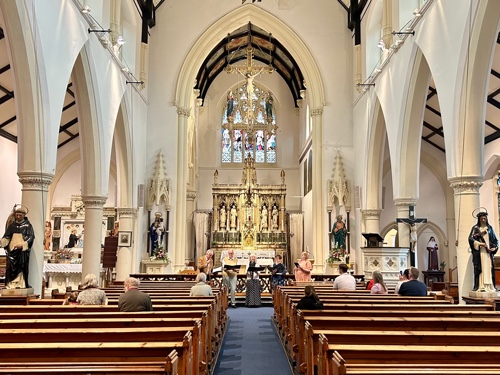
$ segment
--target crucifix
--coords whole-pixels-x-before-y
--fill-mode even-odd
[[[270,64],[266,67],[258,67],[253,65],[253,53],[254,49],[250,42],[246,48],[246,52],[247,56],[246,61],[247,61],[246,65],[234,65],[228,64],[225,69],[228,74],[237,73],[241,75],[246,79],[247,83],[246,89],[247,91],[247,102],[248,106],[247,115],[248,123],[253,119],[253,101],[254,89],[253,82],[254,78],[263,72],[272,73],[274,70],[273,66]]]
[[[427,223],[427,218],[415,218],[415,213],[414,206],[410,204],[409,209],[409,218],[397,218],[396,221],[398,223],[403,223],[409,225],[410,229],[410,265],[415,267],[415,256],[416,252],[417,238],[416,225],[422,223]]]

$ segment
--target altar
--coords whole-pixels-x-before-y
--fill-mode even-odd
[[[246,155],[244,164],[241,184],[219,184],[217,169],[214,173],[214,182],[212,186],[213,204],[210,227],[211,248],[214,253],[214,267],[221,266],[221,260],[229,249],[233,249],[237,258],[242,259],[248,259],[249,255],[254,253],[258,259],[266,259],[267,264],[277,253],[286,259],[289,228],[286,221],[285,195],[286,197],[285,172],[280,171],[281,185],[261,185],[257,183],[257,176],[254,159],[250,155]]]
[[[82,280],[82,264],[60,263],[44,263],[43,274],[47,284],[46,289],[46,293],[49,292],[53,289],[58,289],[61,291],[65,291],[67,287],[71,287],[73,290],[77,290]],[[104,285],[105,279],[105,271],[101,266],[100,271],[100,286]]]

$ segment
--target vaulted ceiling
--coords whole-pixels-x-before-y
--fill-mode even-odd
[[[250,43],[254,49],[254,59],[266,64],[270,62],[287,83],[294,99],[300,99],[300,90],[304,90],[302,74],[294,59],[278,41],[263,30],[253,25],[249,24],[233,32],[216,46],[200,68],[197,82],[203,99],[210,85],[217,75],[221,73],[228,63],[233,64],[246,58],[246,46]],[[0,24],[0,136],[16,143],[18,134],[16,118],[15,95],[13,84],[13,73],[9,62],[4,32]],[[489,83],[486,110],[485,133],[485,144],[500,138],[500,32],[497,41]],[[438,98],[439,94],[431,80],[428,92],[423,125],[422,140],[443,152],[445,151],[444,136]],[[71,79],[68,84],[64,101],[59,132],[58,148],[77,138],[79,133],[75,96]]]

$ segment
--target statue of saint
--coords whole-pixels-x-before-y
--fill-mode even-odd
[[[236,228],[236,224],[237,212],[235,205],[233,204],[230,211],[230,225],[231,229],[235,229]]]
[[[272,226],[274,230],[277,230],[278,228],[278,210],[276,205],[274,205],[272,211]]]
[[[225,205],[222,205],[220,209],[220,222],[219,226],[221,229],[225,229],[226,227],[226,210]]]
[[[265,205],[262,207],[261,214],[261,231],[264,231],[268,229],[268,211],[266,206]]]

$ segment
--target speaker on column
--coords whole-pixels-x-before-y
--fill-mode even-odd
[[[138,187],[138,200],[137,198],[138,203],[138,207],[140,208],[144,207],[144,184],[139,184]]]

